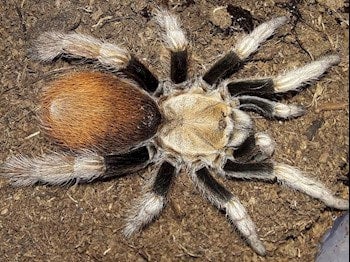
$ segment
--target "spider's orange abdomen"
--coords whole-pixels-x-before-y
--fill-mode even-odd
[[[161,115],[157,105],[154,100],[143,91],[138,88],[136,84],[131,83],[109,74],[98,72],[77,72],[65,76],[53,82],[44,92],[41,102],[41,119],[50,136],[69,148],[74,149],[90,148],[99,150],[105,153],[118,152],[126,150],[153,136],[157,131],[158,126],[161,122]]]

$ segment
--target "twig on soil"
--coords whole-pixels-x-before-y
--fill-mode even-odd
[[[30,139],[40,134],[40,131],[36,131],[38,132],[35,132],[31,134],[24,138],[24,140]]]
[[[323,111],[329,111],[340,110],[344,110],[348,108],[349,108],[349,104],[346,102],[327,102],[329,103],[324,103],[318,107],[315,111],[317,112],[315,113],[319,113]]]
[[[190,251],[182,245],[180,243],[179,245],[184,252],[185,253],[191,257],[195,258],[199,258],[203,256],[199,254],[196,254]]]

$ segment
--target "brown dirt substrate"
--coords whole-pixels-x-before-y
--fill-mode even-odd
[[[135,175],[116,180],[69,187],[38,186],[25,188],[12,188],[4,179],[0,180],[0,261],[313,261],[321,237],[340,212],[326,208],[322,203],[300,193],[274,183],[242,181],[226,181],[225,185],[239,198],[255,222],[261,238],[268,250],[268,256],[264,258],[257,256],[244,242],[222,214],[199,195],[185,174],[179,176],[171,193],[171,201],[160,217],[141,233],[128,240],[121,235],[125,215],[133,201],[139,194],[148,176]],[[80,66],[74,63],[59,61],[53,64],[43,64],[28,59],[28,51],[33,40],[43,31],[56,30],[84,32],[126,46],[163,79],[169,75],[166,62],[167,52],[161,45],[158,28],[151,16],[156,3],[166,5],[179,16],[192,44],[191,51],[191,75],[201,73],[234,43],[240,33],[233,30],[223,30],[213,24],[225,25],[225,21],[218,22],[211,16],[213,8],[227,4],[232,1],[99,1],[22,1],[8,1],[0,5],[0,145],[0,162],[11,156],[20,154],[33,156],[60,149],[41,133],[36,115],[38,98],[41,90],[52,76]],[[326,53],[335,52],[341,55],[342,61],[319,81],[297,96],[291,97],[290,102],[299,102],[308,107],[308,114],[301,118],[284,122],[263,120],[255,115],[258,130],[264,130],[278,141],[274,159],[300,167],[324,183],[339,196],[348,198],[348,188],[344,182],[348,174],[348,119],[349,115],[348,104],[348,14],[341,1],[277,1],[235,1],[235,4],[249,10],[253,16],[255,25],[272,17],[291,14],[286,3],[301,2],[298,6],[301,17],[297,22],[295,16],[253,56],[253,61],[234,77],[275,75],[295,66],[302,65]]]

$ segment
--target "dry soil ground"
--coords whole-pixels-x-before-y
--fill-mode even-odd
[[[177,180],[171,194],[171,201],[159,219],[141,233],[127,241],[121,234],[125,214],[133,200],[140,195],[141,190],[148,177],[136,175],[106,182],[67,187],[38,186],[25,188],[12,188],[4,179],[0,180],[0,261],[312,261],[317,250],[317,245],[323,234],[341,212],[327,208],[320,202],[302,194],[274,183],[239,181],[226,181],[226,186],[236,194],[250,213],[268,250],[268,256],[264,258],[257,256],[245,243],[230,225],[224,215],[201,198],[187,176],[183,174]],[[59,61],[53,64],[44,64],[33,61],[27,56],[32,40],[42,32],[50,30],[75,31],[91,34],[128,47],[161,78],[169,76],[163,62],[168,53],[161,45],[157,26],[152,18],[154,8],[160,4],[165,5],[179,16],[192,44],[191,53],[191,74],[197,74],[203,71],[232,45],[242,32],[233,30],[223,30],[225,20],[218,23],[212,16],[213,9],[228,4],[233,1],[130,1],[122,0],[94,1],[32,0],[10,1],[2,0],[0,6],[0,161],[17,154],[36,155],[53,150],[61,150],[41,133],[36,115],[40,90],[52,76],[80,66],[76,64]],[[343,1],[256,1],[234,1],[234,4],[250,11],[256,25],[272,17],[283,15],[294,15],[289,23],[279,30],[275,36],[266,43],[241,72],[232,77],[274,75],[286,69],[302,65],[328,52],[337,52],[342,58],[341,63],[333,68],[319,81],[297,96],[291,97],[291,102],[299,102],[308,107],[308,114],[301,118],[285,122],[263,120],[255,115],[257,129],[265,130],[277,140],[277,148],[274,158],[299,167],[324,183],[340,197],[348,197],[347,177],[348,173],[348,68],[348,8]]]

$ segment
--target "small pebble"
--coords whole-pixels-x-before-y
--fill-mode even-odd
[[[6,208],[1,211],[1,215],[6,215],[8,212],[8,208]]]
[[[213,24],[221,28],[221,29],[225,29],[231,26],[231,22],[232,23],[230,14],[228,13],[226,7],[222,6],[218,7],[217,7],[212,10],[210,20]]]
[[[324,154],[323,152],[319,158],[319,162],[322,163],[326,163],[327,162],[329,157],[329,153],[328,152],[324,152]]]

